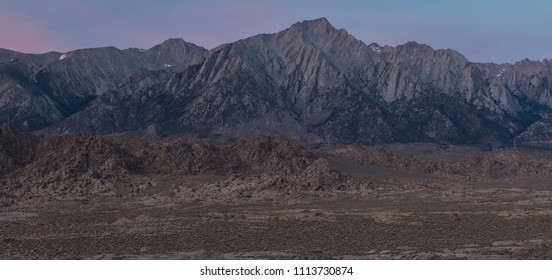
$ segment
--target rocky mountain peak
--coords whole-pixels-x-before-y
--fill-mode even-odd
[[[314,73],[319,72],[314,68],[322,68],[319,70],[328,70],[332,68],[337,68],[339,72],[346,74],[350,72],[358,72],[365,68],[381,54],[371,49],[344,29],[336,29],[326,18],[322,17],[314,20],[308,20],[296,23],[289,28],[275,34],[273,45],[278,46],[288,57],[288,64],[290,59],[294,60],[293,64],[298,63],[303,64],[307,71]],[[328,75],[335,77],[337,73]]]
[[[207,50],[204,48],[188,42],[181,38],[171,38],[148,50],[148,54],[153,57],[158,63],[162,64],[166,67],[171,67],[177,65],[189,65],[198,63],[204,56]]]
[[[337,29],[324,17],[313,20],[307,20],[297,23],[293,25],[289,28],[283,31],[285,33],[298,36],[304,43],[318,45],[323,45],[332,42],[336,40],[342,40],[352,36],[347,33],[344,29]]]
[[[326,31],[332,29],[336,29],[325,17],[321,17],[316,19],[310,20],[306,20],[299,22],[298,22],[291,26],[291,28],[299,28],[304,30],[317,31]]]
[[[550,71],[551,69],[546,65],[546,61],[543,62],[539,61],[533,61],[526,58],[525,59],[515,63],[514,68],[518,71],[528,76],[531,76],[536,75],[543,71]]]
[[[420,141],[470,144],[507,143],[545,115],[552,115],[552,67],[550,61],[539,62],[523,61],[516,64],[472,64],[459,52],[449,49],[434,49],[427,45],[411,41],[396,47],[365,44],[343,29],[336,29],[325,17],[296,23],[281,32],[253,36],[208,50],[180,39],[170,39],[149,49],[129,49],[101,48],[43,55],[25,55],[17,61],[0,64],[0,123],[8,123],[19,130],[58,133],[86,132],[104,134],[154,135],[160,137],[180,135],[227,139],[250,137],[260,134],[289,136],[310,145],[332,145],[345,143],[366,144]],[[0,56],[8,57],[14,54],[0,49]]]
[[[161,45],[182,45],[186,43],[186,41],[182,38],[169,38],[161,43]]]
[[[403,47],[409,49],[414,49],[421,45],[421,44],[415,41],[409,41],[404,44],[398,46],[400,47]]]
[[[393,53],[392,57],[398,57],[402,59],[424,58],[428,59],[433,60],[437,59],[436,63],[456,64],[462,66],[469,61],[460,53],[454,50],[450,49],[434,49],[430,46],[412,41],[410,41],[404,44],[399,45],[393,48]]]
[[[410,41],[402,45],[400,45],[395,48],[398,53],[405,56],[421,56],[425,55],[434,51],[434,49],[427,45],[418,43],[414,41]]]
[[[329,22],[327,18],[323,17],[321,17],[316,19],[310,20],[306,20],[301,23],[308,28],[310,30],[336,30],[336,28]]]
[[[171,38],[164,41],[160,44],[153,47],[152,49],[156,49],[159,48],[163,50],[169,50],[173,49],[182,50],[188,50],[188,51],[192,49],[202,52],[206,52],[207,51],[205,48],[201,47],[189,42],[187,42],[182,38]]]

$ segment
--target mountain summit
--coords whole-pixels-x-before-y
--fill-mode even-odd
[[[507,145],[551,140],[552,126],[549,116],[552,111],[552,63],[547,60],[543,62],[524,61],[513,64],[471,63],[461,54],[453,50],[434,49],[427,45],[411,42],[394,47],[373,44],[367,45],[344,30],[333,27],[326,18],[295,23],[289,28],[273,34],[261,34],[217,47],[209,51],[180,39],[170,39],[148,50],[103,48],[37,55],[29,55],[0,49],[0,122],[9,124],[19,130],[61,134],[81,132],[100,134],[125,134],[151,138],[160,138],[177,135],[224,139],[245,138],[259,134],[284,135],[311,145],[327,145],[353,143],[368,144],[395,142],[427,142],[490,145]]]

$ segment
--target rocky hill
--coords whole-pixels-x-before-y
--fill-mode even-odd
[[[435,50],[426,45],[411,42],[395,47],[366,44],[343,30],[335,28],[324,18],[300,22],[278,33],[258,35],[221,46],[208,51],[182,40],[169,40],[148,50],[105,48],[73,51],[66,54],[25,55],[5,50],[0,51],[0,121],[21,130],[60,134],[83,132],[98,134],[122,134],[154,139],[177,135],[216,139],[248,138],[259,134],[288,136],[308,145],[371,144],[395,142],[428,142],[498,146],[550,140],[549,116],[552,111],[552,61],[523,61],[513,64],[473,63],[456,51],[448,49]]]
[[[518,177],[547,176],[552,175],[552,161],[549,156],[540,158],[518,150],[489,151],[481,154],[468,154],[460,156],[451,160],[442,160],[417,157],[411,154],[403,155],[395,154],[381,147],[355,146],[345,146],[337,148],[331,150],[326,153],[326,157],[346,158],[363,165],[367,165],[383,167],[398,170],[409,170],[420,174],[435,175],[439,175],[447,177],[453,176],[457,178],[461,178],[465,181],[475,181],[499,179],[510,179]]]
[[[186,176],[203,175],[215,175],[229,178],[228,184],[237,181],[259,191],[257,183],[268,184],[280,187],[287,186],[297,189],[305,188],[314,189],[325,187],[330,188],[341,176],[331,169],[325,161],[302,147],[297,142],[281,137],[257,137],[248,141],[242,140],[229,143],[224,143],[186,138],[177,138],[160,141],[149,141],[132,138],[97,136],[80,134],[63,136],[36,136],[32,134],[17,132],[4,124],[0,131],[0,202],[7,203],[35,198],[52,199],[61,199],[73,196],[84,198],[95,195],[114,195],[117,189],[128,187],[132,189],[133,176],[177,178],[181,185],[188,180]],[[170,186],[163,186],[168,190]]]
[[[540,158],[518,151],[487,152],[479,155],[464,155],[448,161],[392,153],[382,147],[350,146],[335,148],[325,152],[306,149],[297,142],[288,138],[259,136],[249,140],[222,142],[181,137],[162,140],[146,140],[134,138],[78,134],[59,136],[36,135],[18,132],[4,124],[0,129],[0,203],[4,205],[36,199],[43,200],[83,199],[99,196],[120,196],[156,185],[167,195],[171,192],[182,200],[206,199],[210,201],[218,199],[265,199],[267,192],[282,199],[291,193],[304,194],[305,192],[319,196],[335,194],[337,190],[353,193],[366,189],[372,182],[371,178],[357,180],[339,171],[339,167],[333,165],[331,159],[351,160],[359,164],[380,167],[394,172],[404,170],[422,175],[429,175],[473,181],[489,180],[552,175],[552,161],[548,158]],[[186,187],[190,182],[194,182],[194,176],[216,179]]]

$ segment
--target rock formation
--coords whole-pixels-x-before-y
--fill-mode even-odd
[[[60,134],[83,132],[98,134],[122,134],[154,139],[178,135],[217,139],[248,138],[259,134],[288,136],[308,145],[369,144],[396,142],[428,142],[501,146],[550,140],[548,120],[552,107],[551,89],[552,61],[525,61],[512,64],[472,63],[455,50],[435,50],[426,45],[411,42],[395,47],[366,44],[343,30],[335,28],[324,18],[300,22],[278,33],[258,35],[214,48],[208,51],[182,40],[171,39],[148,50],[104,48],[73,51],[65,54],[55,53],[27,55],[4,50],[0,51],[0,121],[21,130]]]

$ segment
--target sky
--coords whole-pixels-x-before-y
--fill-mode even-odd
[[[473,62],[515,62],[523,59],[540,60],[552,57],[552,1],[544,0],[511,1],[487,0],[440,1],[436,0],[280,0],[276,1],[254,0],[184,0],[0,0],[0,47],[28,53],[41,53],[49,51],[65,52],[74,49],[109,46],[114,46],[122,49],[132,47],[149,48],[169,38],[180,38],[209,49],[217,46],[261,33],[273,33],[284,29],[299,21],[325,17],[337,28],[343,28],[363,42],[394,46],[410,41],[427,44],[434,48],[449,48],[458,50]]]

